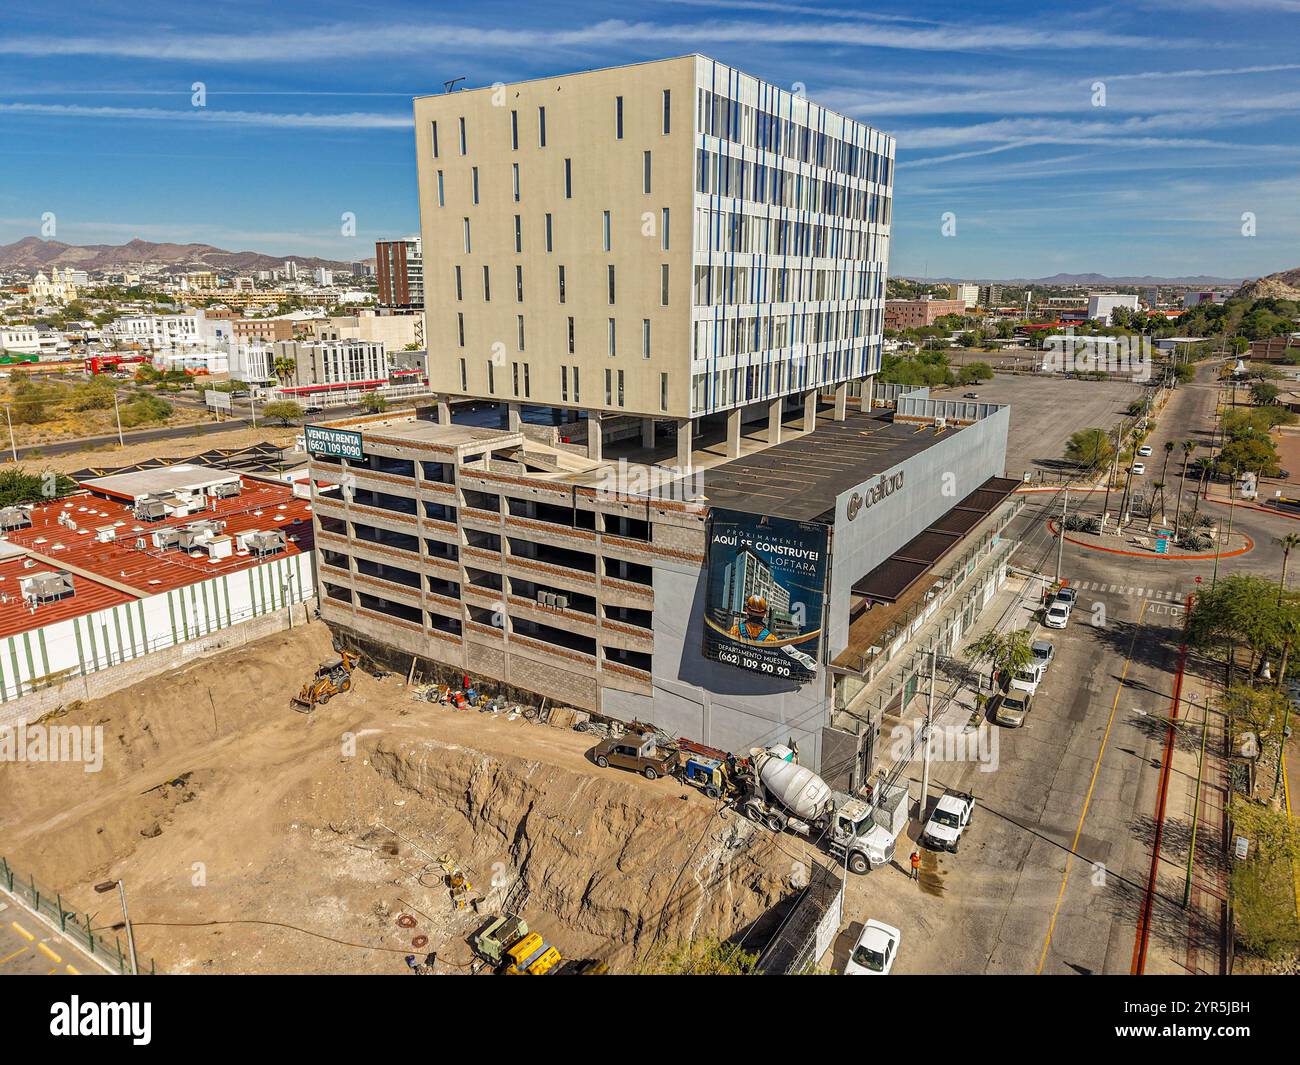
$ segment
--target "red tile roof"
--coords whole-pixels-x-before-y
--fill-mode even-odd
[[[284,529],[288,556],[312,549],[311,501],[293,495],[292,485],[243,477],[240,496],[217,500],[203,511],[153,522],[137,520],[124,504],[84,492],[32,508],[30,527],[7,532],[3,538],[42,556],[33,567],[24,567],[22,557],[0,562],[0,639],[122,603],[193,584],[219,574],[237,572],[258,564],[259,560],[245,552],[210,561],[205,551],[200,558],[174,547],[162,551],[152,545],[152,532],[163,528],[180,527],[212,518],[226,522],[222,534],[233,536],[246,531]],[[19,577],[63,567],[71,571],[76,594],[29,611],[19,592]],[[114,524],[117,540],[102,543],[96,539],[95,529]],[[59,523],[60,514],[76,523],[75,530]],[[148,545],[143,551],[134,545],[141,536]]]

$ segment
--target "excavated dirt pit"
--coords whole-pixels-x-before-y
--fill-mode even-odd
[[[118,911],[90,888],[98,881],[121,876],[127,884],[139,953],[169,972],[406,972],[405,955],[436,953],[440,972],[467,971],[472,959],[465,938],[525,887],[524,916],[568,957],[596,957],[625,972],[654,947],[705,934],[725,938],[744,930],[790,890],[803,849],[793,837],[773,837],[676,783],[596,768],[586,757],[591,736],[415,701],[397,676],[379,680],[357,671],[352,692],[305,716],[290,710],[289,698],[331,648],[325,626],[316,624],[265,639],[97,701],[71,706],[54,724],[103,726],[105,755],[100,772],[65,763],[0,763],[0,853],[107,929]],[[454,907],[444,873],[448,860],[464,871],[479,907]]]

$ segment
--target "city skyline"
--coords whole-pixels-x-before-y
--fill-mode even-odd
[[[134,237],[345,260],[371,257],[374,241],[419,231],[411,101],[460,76],[473,87],[700,52],[807,95],[816,102],[899,138],[893,276],[1028,277],[1068,273],[1257,276],[1292,267],[1300,226],[1289,207],[1300,144],[1288,126],[1300,101],[1300,63],[1273,62],[1265,46],[1300,17],[1300,6],[1281,0],[1047,7],[1026,17],[1011,3],[968,5],[950,17],[912,17],[901,6],[865,15],[841,6],[750,0],[681,0],[652,6],[593,3],[560,15],[519,13],[491,1],[470,14],[428,5],[398,4],[359,25],[355,9],[337,4],[226,7],[219,16],[136,4],[77,10],[78,33],[55,37],[35,15],[15,13],[0,49],[0,128],[8,140],[10,169],[0,196],[0,244],[36,234],[74,243],[124,243]],[[344,215],[355,216],[355,236],[343,236]],[[1255,15],[1245,32],[1233,12]],[[53,234],[40,228],[47,212],[56,220]]]

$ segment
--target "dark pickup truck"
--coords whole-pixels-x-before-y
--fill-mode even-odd
[[[677,765],[677,757],[674,751],[663,752],[658,749],[655,736],[651,734],[628,732],[621,736],[606,738],[591,751],[593,762],[602,768],[614,766],[639,772],[649,780],[654,780],[661,776],[672,776]]]

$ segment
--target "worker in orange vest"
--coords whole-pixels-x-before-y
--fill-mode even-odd
[[[919,881],[919,869],[921,858],[918,850],[914,850],[911,855],[911,879]]]

